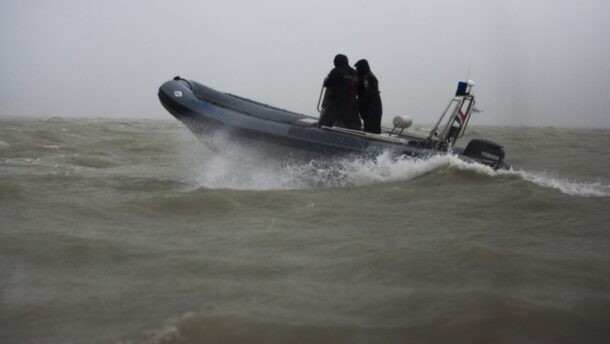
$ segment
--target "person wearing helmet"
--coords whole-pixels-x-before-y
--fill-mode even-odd
[[[329,73],[324,82],[324,86],[326,90],[322,104],[322,109],[318,125],[319,127],[326,126],[330,127],[335,125],[355,130],[361,130],[361,121],[358,112],[356,97],[356,88],[357,80],[356,71],[349,66],[348,58],[342,54],[337,54],[334,59],[334,67]]]
[[[382,104],[380,96],[379,85],[377,78],[371,71],[368,61],[365,59],[360,59],[355,65],[358,77],[357,90],[357,101],[360,114],[364,123],[364,131],[377,134],[381,133]]]

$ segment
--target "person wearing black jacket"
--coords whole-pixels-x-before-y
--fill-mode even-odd
[[[360,59],[355,65],[358,77],[357,91],[359,112],[364,122],[364,131],[367,132],[379,134],[381,131],[382,105],[380,96],[378,80],[371,70],[368,61],[365,59]]]
[[[356,71],[350,67],[346,56],[342,54],[337,54],[334,59],[334,67],[329,73],[324,82],[326,89],[322,105],[322,109],[318,125],[319,127],[336,125],[342,127],[355,130],[361,130],[361,121],[358,112],[356,97],[356,90],[357,78]]]

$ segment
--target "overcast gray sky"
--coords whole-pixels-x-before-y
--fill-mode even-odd
[[[118,117],[172,118],[159,104],[156,91],[162,83],[176,75],[195,80],[214,88],[306,114],[317,115],[315,108],[322,80],[330,69],[335,53],[345,53],[352,64],[361,58],[367,58],[379,79],[384,105],[384,122],[389,122],[394,115],[410,115],[419,123],[434,122],[453,93],[457,81],[468,77],[475,80],[479,107],[485,111],[472,120],[477,124],[509,125],[610,127],[610,0],[534,0],[320,1],[316,0],[298,1],[116,0],[0,0],[0,116]]]

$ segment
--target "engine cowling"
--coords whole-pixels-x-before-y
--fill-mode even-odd
[[[463,154],[466,156],[471,158],[486,165],[496,168],[503,165],[505,154],[504,147],[492,141],[480,139],[472,139],[468,144],[465,149]]]

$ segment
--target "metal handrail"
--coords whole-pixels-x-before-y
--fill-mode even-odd
[[[430,131],[428,138],[429,143],[435,142],[433,145],[437,148],[446,144],[453,144],[466,133],[465,131],[470,119],[472,109],[475,103],[474,95],[468,94],[465,95],[455,96],[449,103],[434,127]],[[464,119],[458,130],[460,130],[451,137],[448,137],[450,133],[459,111],[462,109],[467,101],[469,101],[464,113]],[[441,134],[436,133],[446,117],[448,113],[452,114],[447,118]],[[454,109],[451,110],[452,104]]]
[[[461,100],[457,98],[459,97],[453,97],[455,98],[451,99],[441,116],[435,125],[431,130],[428,137],[429,140],[433,140],[433,138],[436,134],[438,137],[437,131],[440,125],[444,118],[447,114],[451,105],[457,101]],[[443,137],[445,133],[445,129],[443,132]]]
[[[317,110],[320,114],[321,113],[323,109],[320,107],[322,100],[323,96],[325,93],[325,89],[324,82],[323,82],[320,93],[317,105]]]

